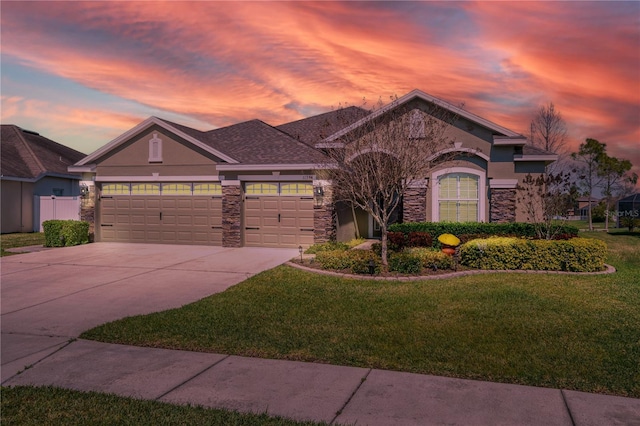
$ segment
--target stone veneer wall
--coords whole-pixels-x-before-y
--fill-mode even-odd
[[[498,189],[492,188],[490,192],[490,222],[501,223],[516,222],[516,189]]]
[[[95,230],[95,216],[96,194],[95,185],[88,185],[89,192],[86,196],[81,198],[80,220],[84,221],[89,222],[89,235],[94,234]]]
[[[242,196],[240,186],[222,186],[223,195],[222,204],[222,226],[223,230],[222,243],[224,247],[242,247],[241,230]]]
[[[325,186],[322,206],[316,206],[314,201],[314,243],[322,243],[336,239],[336,218],[335,209],[332,197],[331,187]]]
[[[423,187],[412,187],[407,189],[403,197],[403,222],[422,222],[426,221],[426,204],[427,186]]]

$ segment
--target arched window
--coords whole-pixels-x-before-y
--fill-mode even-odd
[[[485,181],[485,176],[484,172],[463,168],[454,168],[438,172],[433,175],[436,185],[433,191],[432,202],[432,217],[434,221],[446,222],[481,222],[485,220]]]

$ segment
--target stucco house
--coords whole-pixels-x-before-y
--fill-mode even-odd
[[[80,174],[68,172],[67,168],[83,158],[85,154],[46,138],[35,132],[12,125],[1,125],[1,158],[0,183],[1,201],[1,233],[37,231],[40,226],[38,197],[44,196],[53,197],[78,197],[80,193]]]
[[[326,150],[348,130],[362,126],[369,120],[402,106],[409,111],[436,103],[456,114],[456,119],[450,130],[454,142],[448,151],[460,153],[459,157],[434,169],[430,176],[412,186],[403,196],[401,219],[405,221],[477,221],[484,222],[525,221],[524,215],[517,206],[516,185],[529,173],[543,173],[546,165],[555,160],[556,156],[528,145],[524,136],[415,89],[393,103],[373,113],[354,107],[326,113],[274,127],[257,119],[209,131],[200,131],[155,117],[149,118],[70,167],[70,171],[82,173],[83,179],[95,182],[95,240],[160,243],[221,245],[230,247],[249,246],[290,247],[306,246],[331,239],[346,240],[354,237],[357,228],[363,236],[375,236],[375,226],[365,213],[348,214],[337,207],[331,197],[331,182],[322,179],[320,173],[327,163]]]

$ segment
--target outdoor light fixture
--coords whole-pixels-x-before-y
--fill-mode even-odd
[[[300,261],[302,262],[303,251],[303,247],[300,245],[298,248],[298,249],[300,256]]]
[[[315,206],[318,207],[322,207],[323,203],[324,193],[323,187],[321,186],[316,186],[318,187],[314,187],[314,196]]]
[[[371,259],[368,266],[369,268],[369,274],[372,275],[374,274],[375,270],[375,263],[373,259]]]

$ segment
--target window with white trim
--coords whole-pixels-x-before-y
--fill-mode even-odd
[[[479,222],[479,176],[466,173],[449,173],[439,177],[438,182],[438,216],[440,221],[457,222]]]

